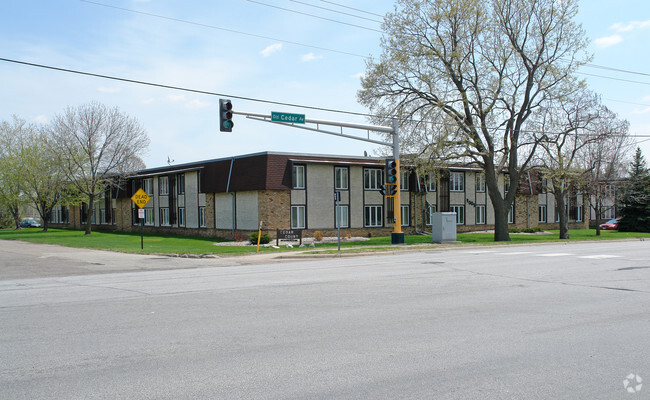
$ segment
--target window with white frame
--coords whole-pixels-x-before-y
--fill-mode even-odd
[[[437,210],[437,205],[433,204],[429,204],[425,212],[425,225],[431,226],[432,224],[432,216]]]
[[[161,208],[160,209],[160,225],[163,226],[168,226],[170,225],[169,212],[169,208],[165,207]]]
[[[464,205],[454,205],[450,206],[450,211],[456,213],[456,221],[457,225],[461,225],[465,223],[465,209]]]
[[[509,192],[510,188],[510,179],[509,175],[504,175],[504,192],[507,193]]]
[[[484,205],[477,205],[476,208],[476,224],[485,224],[486,222],[486,206]]]
[[[409,226],[410,222],[410,209],[408,205],[401,205],[401,226]]]
[[[539,215],[538,222],[541,223],[546,223],[547,221],[547,206],[545,205],[539,205],[538,209]]]
[[[400,190],[404,190],[405,191],[409,190],[409,171],[405,169],[400,171]]]
[[[179,207],[178,210],[178,216],[177,220],[179,228],[180,227],[184,227],[186,223],[185,218],[185,208],[183,207]]]
[[[153,178],[144,178],[146,179],[142,179],[142,187],[143,191],[149,195],[149,196],[153,196]]]
[[[464,190],[464,173],[462,172],[451,172],[450,175],[450,191],[455,192],[463,192]]]
[[[349,171],[347,167],[335,167],[335,190],[348,190],[349,186]]]
[[[475,189],[476,192],[485,192],[486,190],[486,179],[484,171],[476,174]]]
[[[305,205],[299,206],[291,206],[291,229],[305,229]]]
[[[145,208],[144,210],[145,214],[144,223],[145,225],[149,225],[151,226],[155,224],[154,215],[154,210],[151,208]]]
[[[349,213],[349,206],[347,205],[339,205],[338,207],[338,211],[337,220],[335,223],[337,224],[336,227],[347,228],[349,227],[348,217]]]
[[[364,206],[364,227],[382,227],[383,210],[383,206]]]
[[[583,206],[582,204],[578,204],[576,208],[576,222],[583,222],[583,215],[584,211]]]
[[[168,195],[169,193],[169,180],[168,176],[161,176],[158,178],[159,190],[159,194],[162,195]]]
[[[199,207],[199,227],[206,227],[206,209],[203,205],[202,207]]]
[[[364,169],[364,190],[378,190],[383,183],[382,174],[382,169]]]
[[[305,166],[303,165],[293,165],[292,172],[292,177],[293,189],[305,189]]]
[[[181,174],[177,176],[177,194],[184,194],[185,192],[185,175],[183,174]]]
[[[437,176],[434,174],[429,174],[428,177],[427,182],[428,180],[428,191],[432,192],[436,192],[437,190]]]
[[[509,208],[507,219],[508,217],[508,223],[510,224],[514,223],[514,204],[511,204],[510,209]]]

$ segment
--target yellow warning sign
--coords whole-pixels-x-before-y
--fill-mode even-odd
[[[149,195],[141,188],[131,197],[131,199],[139,208],[143,208],[150,200],[151,199]]]

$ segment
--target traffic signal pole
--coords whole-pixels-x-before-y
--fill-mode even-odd
[[[306,118],[301,114],[275,113],[267,114],[229,110],[232,114],[239,115],[243,115],[250,119],[321,133],[392,147],[393,157],[396,163],[396,193],[392,196],[394,215],[394,224],[391,239],[392,244],[404,244],[404,233],[402,233],[400,183],[401,178],[399,152],[400,154],[399,135],[399,127],[398,120],[394,118],[391,127],[361,124],[338,121],[311,119]],[[371,130],[373,132],[388,133],[392,135],[392,142],[386,142],[369,138]],[[369,132],[367,138],[342,133],[344,128],[365,130]],[[339,127],[341,132],[334,132],[322,129],[320,125]],[[317,127],[306,126],[306,124],[315,124]]]

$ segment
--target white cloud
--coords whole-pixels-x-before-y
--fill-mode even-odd
[[[268,46],[259,53],[264,57],[268,57],[277,52],[281,50],[283,46],[282,43],[277,43]]]
[[[642,97],[641,101],[646,102],[650,102],[650,95]]]
[[[302,62],[310,62],[315,60],[322,59],[323,57],[322,55],[318,55],[318,56],[313,53],[309,53],[302,56],[301,59]]]
[[[611,36],[603,37],[595,39],[594,41],[595,45],[601,48],[604,48],[612,46],[622,42],[623,41],[623,37],[619,35],[613,35]]]
[[[363,78],[364,76],[365,78],[365,73],[361,72],[351,75],[351,78],[358,80]]]
[[[650,113],[650,107],[645,107],[647,108],[640,109],[636,109],[631,112],[634,114],[646,114]]]
[[[645,21],[635,21],[629,22],[625,24],[621,23],[615,23],[609,28],[618,32],[627,32],[638,29],[644,29],[650,27],[650,19]]]
[[[99,87],[97,90],[104,93],[117,93],[122,91],[122,89],[117,87],[112,88],[104,87]]]
[[[185,95],[167,95],[166,98],[171,101],[184,101],[185,99]]]
[[[197,99],[191,101],[187,104],[187,108],[193,109],[197,109],[204,108],[210,106],[210,103],[201,101]]]
[[[36,123],[45,124],[49,121],[45,115],[39,115],[35,117],[34,120]]]

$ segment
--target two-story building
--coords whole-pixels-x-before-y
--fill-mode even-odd
[[[145,232],[232,238],[238,232],[246,233],[256,231],[261,220],[265,231],[274,236],[276,229],[302,229],[307,236],[319,230],[326,236],[335,234],[338,219],[344,235],[378,236],[391,234],[395,213],[392,198],[386,198],[379,192],[384,181],[385,161],[381,158],[264,152],[185,164],[147,169],[127,178],[117,176],[115,187],[109,188],[90,213],[85,206],[57,209],[53,214],[52,224],[80,228],[87,217],[93,218],[94,229],[137,231],[141,222],[137,208],[130,198],[140,187],[152,198],[144,208],[144,228]],[[431,231],[431,212],[451,211],[456,213],[458,232],[493,229],[494,213],[487,191],[484,173],[478,168],[451,165],[443,171],[422,177],[405,161],[402,168],[400,213],[404,232],[410,234]],[[542,184],[534,176],[523,180],[517,189],[517,196],[508,218],[514,228],[536,227],[557,228],[553,196],[544,192]],[[571,227],[587,227],[585,199],[579,193],[569,199]],[[507,174],[501,174],[498,185],[504,193],[511,190]],[[335,202],[335,192],[339,192],[340,202]]]

